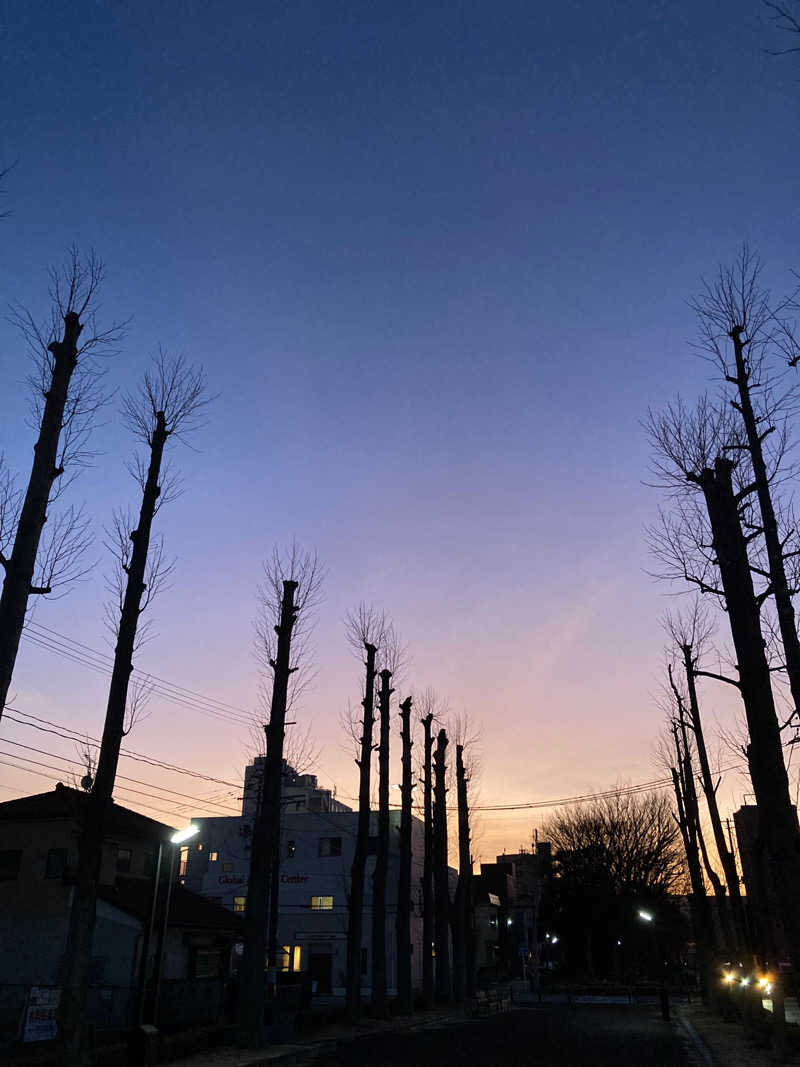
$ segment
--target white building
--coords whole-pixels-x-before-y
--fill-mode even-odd
[[[294,785],[285,785],[280,855],[278,943],[282,950],[281,966],[284,971],[309,971],[319,993],[344,994],[346,970],[347,902],[358,814],[333,801],[341,810],[314,810],[315,792],[311,788],[301,801],[301,810],[295,810]],[[193,819],[200,829],[187,852],[183,874],[186,887],[235,911],[245,912],[252,820],[243,816]],[[390,811],[390,848],[386,900],[387,978],[390,994],[396,990],[397,970],[396,931],[400,811]],[[422,948],[421,880],[424,834],[421,820],[412,819],[412,983],[421,986]],[[375,862],[377,812],[372,812],[370,830],[370,851],[366,870],[362,941],[362,987],[368,992],[371,970],[372,878]]]

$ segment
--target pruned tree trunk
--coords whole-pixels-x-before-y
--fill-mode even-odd
[[[696,686],[695,666],[692,646],[684,643],[681,647],[689,697],[689,711],[700,770],[701,782],[717,851],[728,888],[730,911],[733,922],[734,947],[743,952],[748,944],[747,929],[736,861],[726,842],[717,800],[717,788],[712,775],[704,735]],[[717,886],[713,885],[717,894]]]
[[[467,781],[463,755],[464,746],[459,743],[456,747],[456,766],[458,822],[459,873],[453,911],[453,990],[456,1003],[462,1003],[472,988],[470,956],[471,939],[471,884],[472,878]]]
[[[442,729],[438,733],[434,762],[435,785],[434,790],[433,835],[433,868],[435,903],[435,958],[436,996],[443,1002],[450,1002],[452,994],[449,935],[451,902],[449,892],[448,845],[446,799],[447,794],[445,753],[448,742],[446,731]]]
[[[433,1006],[435,992],[434,981],[434,962],[433,949],[435,933],[435,906],[433,872],[433,738],[432,733],[433,713],[429,713],[422,720],[424,731],[423,800],[424,841],[422,883],[423,917],[423,947],[422,962],[423,984],[423,1003],[427,1009]]]
[[[239,996],[237,1010],[237,1038],[240,1045],[254,1047],[260,1044],[263,1036],[265,991],[264,972],[267,946],[268,908],[272,871],[280,845],[280,824],[284,734],[289,681],[294,669],[291,665],[291,638],[297,615],[295,598],[298,582],[292,579],[283,581],[280,621],[277,627],[277,647],[269,722],[266,726],[266,751],[260,803],[252,833],[245,920],[244,950],[239,975]]]
[[[686,854],[692,890],[690,908],[697,946],[703,996],[707,995],[710,983],[714,945],[713,922],[700,862],[698,842],[699,821],[696,797],[694,793],[690,754],[684,744],[683,750],[679,739],[677,727],[673,725],[673,733],[676,751],[678,769],[671,767],[678,811],[678,821]]]
[[[150,458],[136,530],[130,533],[132,547],[119,625],[105,719],[95,778],[88,800],[78,845],[78,862],[64,957],[60,1017],[64,1058],[69,1067],[82,1067],[89,1062],[87,1004],[93,938],[96,918],[96,901],[107,818],[111,804],[125,722],[130,677],[143,596],[153,520],[161,491],[159,480],[168,430],[164,412],[157,411],[150,449]]]
[[[377,1017],[383,1017],[387,1015],[386,932],[386,890],[389,854],[389,796],[390,696],[393,691],[390,687],[391,670],[385,669],[380,672],[380,685],[378,693],[379,711],[378,782],[378,825],[376,863],[373,878],[372,937],[372,1010]]]
[[[727,377],[738,391],[739,402],[732,405],[739,411],[745,429],[760,513],[765,547],[767,552],[769,574],[784,652],[786,670],[795,707],[800,715],[800,644],[784,558],[784,546],[781,541],[763,449],[763,441],[775,428],[757,417],[753,406],[751,392],[751,374],[745,349],[750,342],[745,336],[744,324],[732,323],[729,336],[733,344],[736,373]]]
[[[792,804],[760,620],[759,603],[755,594],[744,535],[741,528],[732,480],[733,463],[720,456],[713,469],[705,468],[697,478],[706,501],[736,655],[740,687],[749,730],[748,761],[759,814],[759,822],[775,876],[776,894],[794,966],[800,966],[800,916],[796,904],[800,896],[800,838],[796,813]]]
[[[402,771],[401,790],[401,817],[399,837],[399,862],[396,925],[397,949],[397,1003],[401,1013],[410,1013],[413,1008],[412,975],[411,906],[412,830],[412,751],[411,720],[412,698],[408,697],[400,705],[402,753],[401,760]]]
[[[52,373],[45,396],[44,406],[29,479],[19,516],[11,554],[7,559],[0,554],[0,561],[5,573],[0,600],[0,720],[6,704],[26,614],[28,599],[34,593],[48,593],[50,589],[34,587],[37,556],[53,485],[64,472],[58,465],[59,444],[71,380],[78,360],[78,341],[83,328],[76,311],[68,311],[63,317],[64,327],[61,340],[48,345],[52,356]]]
[[[365,693],[362,705],[364,710],[358,763],[359,769],[359,800],[356,842],[351,870],[350,894],[348,904],[347,962],[346,1012],[350,1021],[359,1021],[361,1005],[361,963],[362,929],[365,871],[369,841],[370,805],[370,777],[374,715],[375,671],[376,646],[365,641],[366,659]]]

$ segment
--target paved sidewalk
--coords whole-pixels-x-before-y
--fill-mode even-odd
[[[745,1035],[741,1022],[726,1022],[718,1014],[698,1001],[691,1004],[679,1003],[676,1007],[676,1016],[683,1018],[698,1035],[712,1057],[711,1063],[719,1067],[774,1067],[777,1062],[770,1049],[761,1048]],[[794,1055],[781,1062],[793,1065],[800,1065],[800,1057]]]

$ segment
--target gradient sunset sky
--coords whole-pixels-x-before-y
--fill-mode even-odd
[[[322,753],[315,771],[343,797],[354,797],[358,777],[338,717],[359,699],[361,667],[344,642],[343,616],[363,599],[388,611],[409,646],[410,664],[398,695],[431,686],[482,729],[480,799],[484,805],[543,801],[661,776],[651,757],[661,718],[652,698],[660,686],[666,589],[651,578],[642,527],[655,516],[659,494],[646,487],[649,449],[639,424],[648,407],[703,388],[709,369],[689,349],[696,329],[686,299],[747,240],[766,260],[766,281],[782,291],[800,265],[798,229],[800,62],[765,54],[783,43],[757,0],[409,2],[0,2],[0,166],[14,164],[1,189],[2,300],[47,315],[47,270],[71,244],[95,249],[108,265],[99,322],[132,319],[107,381],[122,392],[134,384],[159,344],[205,366],[214,400],[206,427],[173,453],[186,490],[157,520],[177,564],[170,587],[153,607],[154,635],[137,666],[248,713],[259,684],[251,631],[262,558],[292,538],[317,551],[327,573],[314,636],[316,680],[296,718],[311,723]],[[103,613],[109,557],[101,542],[113,507],[137,501],[124,465],[133,447],[114,402],[92,440],[101,454],[68,494],[93,516],[96,568],[66,599],[36,604],[34,622],[108,655]],[[249,751],[247,727],[155,698],[129,746],[225,781],[238,782]],[[99,737],[108,682],[102,674],[24,640],[12,689],[15,708]],[[0,452],[26,479],[34,436],[26,423],[26,354],[14,327],[0,319]],[[168,789],[202,798],[181,811],[199,816],[236,808],[237,790],[123,760],[122,773],[161,788],[115,794],[120,801],[181,825]],[[61,765],[9,741],[75,759],[72,742],[6,719],[0,728],[2,799],[48,788],[68,772],[10,768],[14,756]],[[544,812],[485,813],[477,844],[482,859],[527,842]],[[729,725],[733,711],[728,696],[706,686],[706,707]]]

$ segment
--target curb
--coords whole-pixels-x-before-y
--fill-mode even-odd
[[[705,1042],[691,1022],[684,1015],[679,1008],[676,1012],[677,1019],[680,1026],[691,1043],[700,1060],[703,1067],[719,1067],[718,1063],[711,1050]]]

